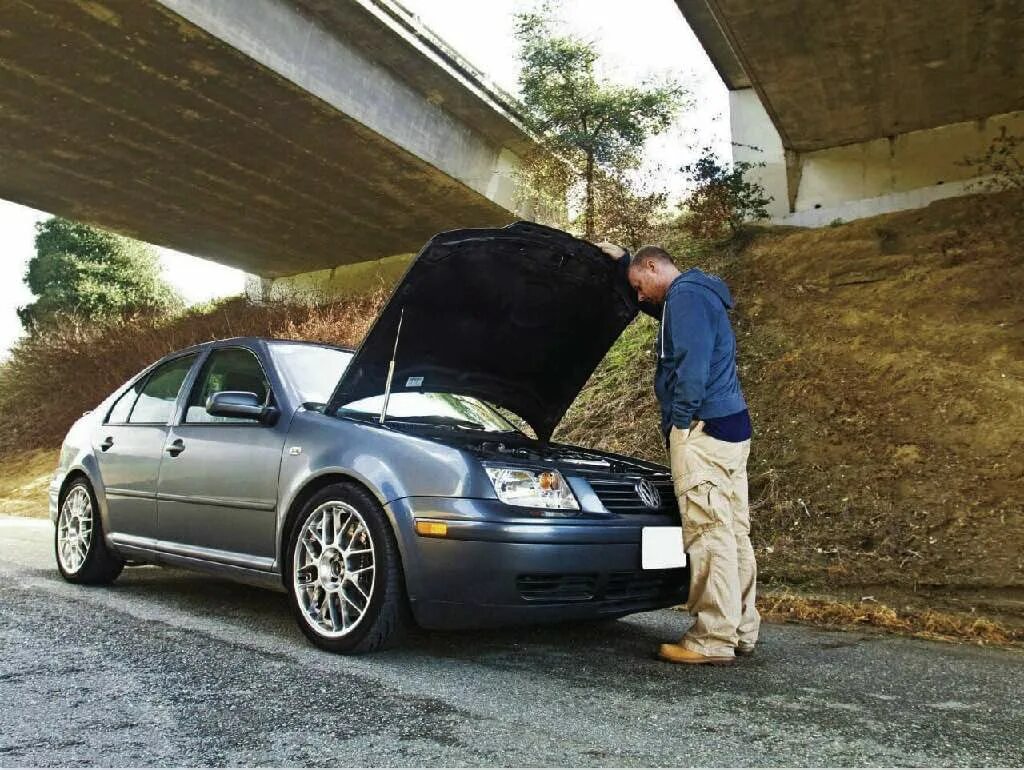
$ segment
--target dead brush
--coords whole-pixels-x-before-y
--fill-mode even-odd
[[[952,614],[930,610],[908,610],[901,612],[878,602],[842,602],[824,598],[799,596],[791,593],[769,593],[759,597],[759,608],[764,618],[776,622],[797,622],[848,630],[860,627],[869,627],[889,632],[942,641],[965,641],[980,644],[1006,646],[1024,646],[1024,629],[1011,629],[989,619]]]
[[[8,360],[0,368],[0,412],[4,417],[4,428],[0,436],[0,455],[58,446],[70,425],[138,371],[168,353],[209,340],[239,336],[259,336],[310,340],[353,346],[359,343],[388,295],[385,287],[381,286],[368,293],[347,298],[289,302],[255,303],[239,297],[176,315],[137,314],[99,324],[87,324],[70,318],[53,328],[25,338],[15,345]]]

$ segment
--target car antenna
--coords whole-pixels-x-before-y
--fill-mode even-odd
[[[404,307],[401,312],[396,332],[392,359],[390,360],[384,396],[384,400],[379,420],[380,424],[385,423],[395,368],[395,363],[397,355],[397,349],[403,321],[404,317]]]

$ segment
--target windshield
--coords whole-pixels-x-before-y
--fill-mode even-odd
[[[490,432],[507,432],[518,431],[516,427],[489,405],[472,397],[448,393],[405,392],[392,394],[388,406],[388,419],[402,422],[453,427]],[[283,375],[296,390],[304,403],[326,404],[353,356],[351,352],[316,345],[279,342],[270,342],[268,346],[274,361]],[[358,400],[342,406],[337,415],[359,418],[378,418],[383,406],[383,394]]]
[[[316,345],[273,342],[268,344],[273,359],[279,370],[298,393],[304,403],[325,404],[329,399],[336,385],[353,357],[351,352]]]
[[[387,421],[413,423],[429,425],[438,425],[490,432],[512,432],[518,430],[494,409],[485,403],[469,396],[447,393],[404,392],[392,394],[388,403]],[[383,394],[358,400],[342,406],[337,412],[338,416],[363,417],[379,417],[384,401]]]

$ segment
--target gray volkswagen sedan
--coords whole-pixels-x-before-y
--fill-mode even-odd
[[[173,353],[144,370],[75,423],[67,435],[49,491],[57,564],[65,580],[99,585],[113,581],[127,563],[184,567],[284,590],[300,628],[313,643],[334,652],[361,653],[395,643],[408,627],[451,628],[618,616],[686,601],[688,576],[671,476],[665,467],[625,456],[553,443],[550,435],[605,353],[636,314],[635,300],[618,276],[615,263],[590,244],[555,230],[521,222],[502,229],[453,231],[433,237],[416,258],[357,351],[311,343],[253,338],[220,340]]]

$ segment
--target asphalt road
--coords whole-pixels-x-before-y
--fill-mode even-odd
[[[682,613],[662,611],[604,623],[480,632],[420,634],[401,650],[357,658],[332,657],[309,646],[292,622],[283,595],[174,570],[145,567],[127,570],[112,588],[85,588],[62,583],[54,569],[49,522],[0,517],[0,765],[218,765],[222,764],[319,765],[1020,765],[1024,764],[1024,654],[790,626],[766,625],[757,656],[730,668],[687,668],[660,663],[651,656],[658,643],[678,637],[689,621]]]

